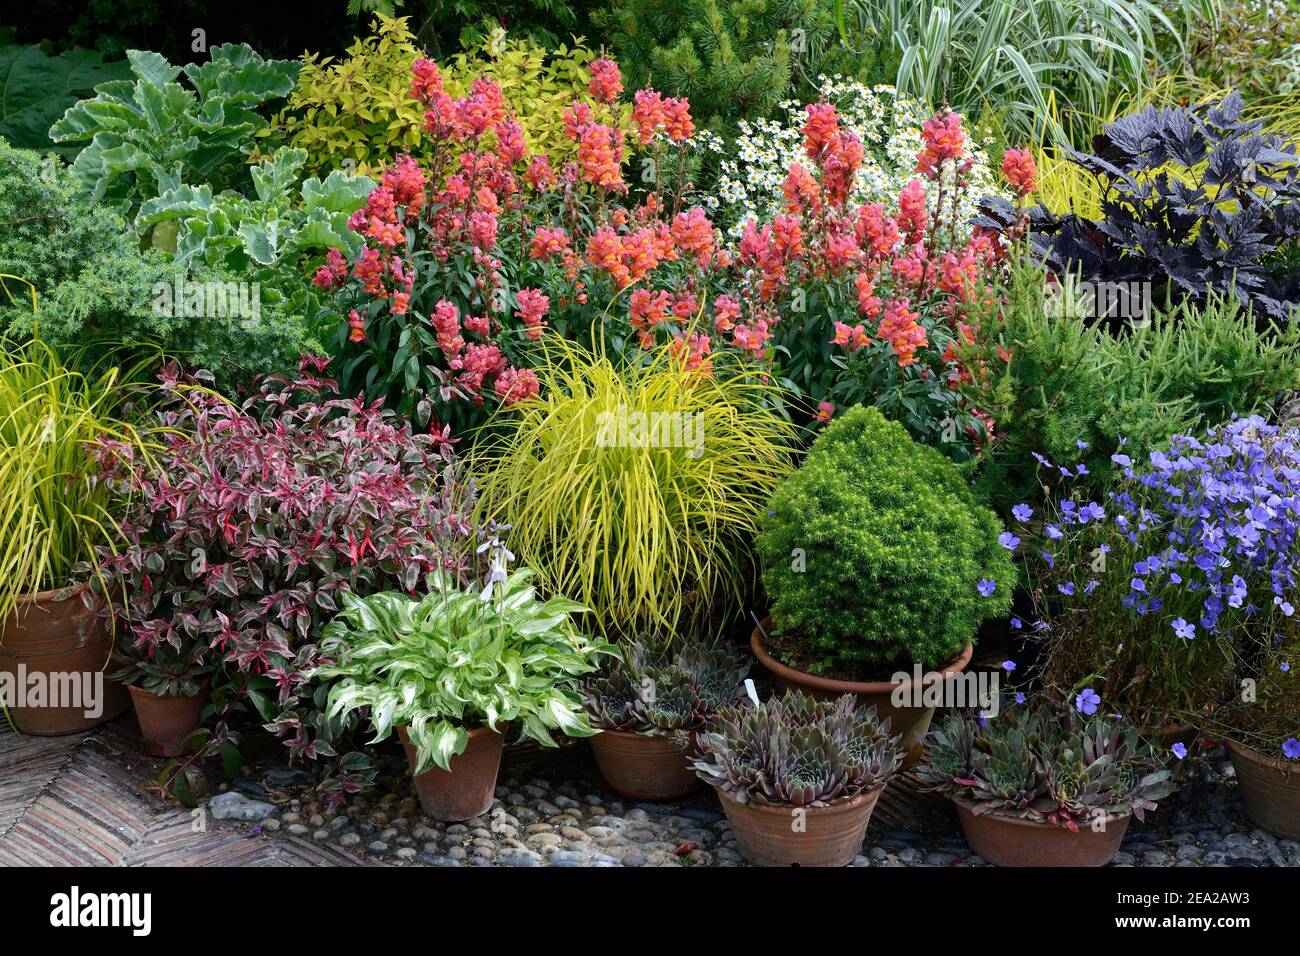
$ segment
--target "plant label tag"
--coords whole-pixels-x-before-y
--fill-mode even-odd
[[[747,694],[755,706],[759,706],[761,703],[757,694],[755,686],[752,679],[746,677],[744,684]]]

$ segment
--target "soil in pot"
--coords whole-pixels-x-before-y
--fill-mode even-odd
[[[701,783],[691,768],[689,754],[676,747],[671,739],[665,736],[650,736],[615,730],[605,730],[589,739],[601,775],[610,788],[624,796],[640,800],[662,801],[680,798],[692,792]]]
[[[205,677],[200,681],[198,693],[192,697],[176,695],[159,695],[134,685],[128,686],[147,751],[154,756],[172,757],[190,753],[193,749],[188,739],[200,727],[202,710],[210,700],[210,678]]]
[[[808,695],[821,699],[833,699],[848,693],[857,697],[862,707],[873,706],[880,721],[889,718],[892,733],[901,735],[900,749],[906,754],[900,769],[906,769],[916,764],[923,756],[923,741],[935,713],[934,706],[895,706],[892,700],[900,687],[909,698],[913,695],[913,679],[901,681],[857,682],[812,675],[784,665],[769,654],[763,636],[765,630],[770,630],[771,622],[769,617],[751,633],[751,649],[761,665],[772,674],[780,689],[797,689]],[[974,646],[969,645],[954,661],[924,676],[921,685],[928,686],[938,679],[961,673],[971,661]]]
[[[20,732],[33,735],[59,735],[84,731],[121,715],[131,703],[125,687],[105,675],[114,640],[98,610],[86,607],[78,588],[20,596],[13,612],[0,625],[0,673],[11,675],[4,681],[18,691],[25,687],[24,699],[29,700],[35,687],[44,687],[44,706],[9,706],[8,715]],[[72,706],[49,706],[57,696],[71,702]]]
[[[1081,825],[1077,831],[1051,824],[986,813],[976,816],[967,800],[953,799],[954,804],[968,843],[974,852],[989,862],[1002,867],[1100,867],[1108,863],[1118,851],[1131,819],[1130,815],[1106,817],[1104,830]]]
[[[1269,757],[1233,741],[1225,741],[1248,814],[1258,825],[1276,835],[1293,840],[1300,840],[1300,762]]]
[[[469,730],[467,746],[464,752],[451,758],[449,762],[450,772],[435,766],[412,778],[423,811],[436,820],[451,822],[469,820],[486,812],[492,806],[505,736],[483,725]],[[413,774],[418,762],[415,747],[411,744],[405,725],[397,729]]]
[[[731,794],[714,787],[742,854],[752,865],[764,866],[838,867],[847,865],[860,853],[872,812],[884,785],[837,802],[824,807],[796,807],[738,803]]]

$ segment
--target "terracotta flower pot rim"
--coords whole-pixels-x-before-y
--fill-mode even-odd
[[[751,634],[751,650],[762,666],[779,678],[825,691],[863,695],[890,693],[900,687],[910,687],[913,683],[910,677],[902,681],[855,682],[823,677],[791,668],[772,658],[766,651],[762,636],[763,628],[771,624],[770,615]],[[969,642],[959,656],[938,670],[927,671],[923,676],[922,686],[928,686],[938,677],[945,677],[965,670],[973,656],[973,644]]]
[[[1047,830],[1061,830],[1068,831],[1068,828],[1045,821],[1036,821],[992,811],[982,814],[978,814],[979,819],[993,819],[1006,824],[1034,829]],[[961,797],[951,796],[950,800],[975,816],[974,810],[975,804]],[[1109,827],[1113,824],[1132,817],[1131,814],[1108,814],[1105,819],[1105,826]]]
[[[618,737],[630,738],[634,737],[646,739],[666,739],[675,735],[676,731],[664,731],[656,729],[648,733],[643,733],[612,728],[597,728],[600,734],[606,734]],[[699,733],[698,729],[694,730],[682,728],[681,732],[693,736]]]
[[[871,788],[865,789],[851,797],[838,799],[828,804],[818,806],[808,805],[802,808],[814,812],[849,810],[876,796],[890,782],[887,780]],[[773,804],[750,802],[742,804],[733,793],[716,784],[712,785],[720,800],[724,800],[739,806],[765,813],[788,815],[791,810],[797,808],[792,804]]]
[[[1247,760],[1270,769],[1286,774],[1295,774],[1300,775],[1300,761],[1268,756],[1253,748],[1230,739],[1224,737],[1223,742],[1229,751]]]
[[[499,722],[500,730],[494,730],[485,723],[475,725],[471,727],[464,727],[469,737],[477,737],[486,734],[494,734],[503,736],[508,732],[509,726],[508,722],[503,721]],[[403,736],[408,736],[408,724],[394,725],[394,730]]]
[[[83,582],[35,592],[23,592],[15,596],[15,605],[49,603],[53,603],[70,600],[89,587],[89,582]],[[62,598],[57,597],[60,595],[67,595]]]
[[[205,690],[210,689],[212,675],[208,674],[198,679],[198,691],[193,695],[159,694],[136,684],[125,684],[129,692],[147,695],[159,700],[167,700],[178,699],[191,700],[203,694]]]

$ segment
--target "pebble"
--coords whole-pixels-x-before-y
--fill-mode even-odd
[[[292,768],[247,769],[248,778],[284,798],[291,789],[299,795],[280,805],[254,798],[259,790],[236,783],[207,802],[214,819],[254,822],[267,839],[274,839],[277,830],[381,858],[428,866],[627,867],[744,866],[744,857],[722,810],[708,793],[673,803],[616,800],[590,770],[548,780],[502,777],[490,808],[474,820],[445,823],[423,816],[403,768],[395,767],[380,775],[375,792],[350,796],[348,804],[331,809],[315,791],[312,775]],[[1300,865],[1300,842],[1275,837],[1249,821],[1226,762],[1221,757],[1189,764],[1182,786],[1142,823],[1134,822],[1112,864],[1123,867]],[[971,851],[958,827],[922,831],[872,829],[853,866],[973,867],[990,865]]]
[[[274,804],[253,799],[237,791],[230,791],[211,797],[207,803],[207,811],[215,820],[261,821],[276,813],[278,809]]]

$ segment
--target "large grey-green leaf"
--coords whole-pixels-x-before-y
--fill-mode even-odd
[[[43,150],[51,149],[69,156],[76,151],[70,147],[55,147],[49,135],[50,127],[80,98],[90,95],[97,85],[130,76],[130,67],[126,60],[105,62],[101,53],[74,47],[56,56],[47,55],[39,46],[11,45],[0,47],[0,135],[16,147]]]

